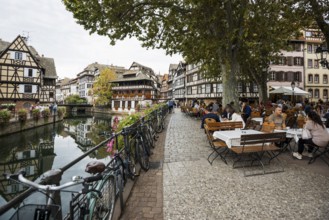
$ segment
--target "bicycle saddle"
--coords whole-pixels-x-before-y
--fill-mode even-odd
[[[102,173],[105,169],[105,164],[103,162],[97,161],[92,161],[90,162],[86,165],[85,173],[86,172],[92,174],[98,173]]]

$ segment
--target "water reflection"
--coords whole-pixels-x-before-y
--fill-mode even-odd
[[[20,170],[25,170],[27,174],[27,178],[33,181],[39,180],[41,174],[51,169],[60,168],[76,158],[100,142],[105,139],[105,134],[110,134],[113,121],[112,115],[98,114],[93,115],[80,115],[66,119],[62,122],[37,128],[0,138],[1,147],[0,162],[0,173],[16,173]],[[74,175],[87,175],[83,172],[85,164],[94,159],[99,159],[108,162],[110,158],[105,148],[101,148],[96,152],[81,161],[63,174],[62,183],[69,180]],[[0,179],[0,206],[15,197],[25,189],[22,185],[4,179],[1,174]],[[44,200],[39,201],[44,202]]]

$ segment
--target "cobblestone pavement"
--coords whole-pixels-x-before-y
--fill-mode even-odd
[[[156,143],[156,146],[150,159],[151,163],[154,167],[160,163],[160,166],[157,168],[152,168],[146,172],[142,171],[136,182],[128,199],[126,205],[124,212],[120,219],[124,220],[133,219],[152,219],[159,220],[163,219],[163,157],[164,148],[166,133],[166,129],[163,132],[159,134],[159,137]],[[169,119],[171,115],[166,118],[166,125],[168,125]]]
[[[241,169],[232,169],[232,162],[227,165],[217,158],[211,167],[206,158],[211,151],[204,132],[200,128],[200,121],[186,116],[177,111],[172,116],[168,125],[165,148],[163,172],[163,209],[164,219],[281,219],[329,219],[329,168],[319,159],[314,164],[308,165],[306,160],[298,161],[285,154],[279,157],[284,161],[285,172],[249,177],[244,177]],[[317,172],[318,167],[321,171]]]

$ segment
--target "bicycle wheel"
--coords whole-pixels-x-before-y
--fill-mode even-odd
[[[147,136],[148,141],[150,144],[151,148],[154,148],[155,146],[155,142],[153,137],[152,136],[152,128],[153,127],[149,126],[146,133],[146,138]]]
[[[137,177],[136,168],[136,149],[135,145],[137,144],[133,143],[135,144],[130,144],[130,147],[127,152],[126,150],[127,170],[126,168],[127,176],[129,176],[133,181],[135,178],[136,175]]]
[[[149,168],[149,156],[147,152],[147,151],[143,145],[139,140],[136,147],[137,156],[138,154],[138,159],[142,169],[145,171],[147,171]]]
[[[162,132],[164,127],[163,126],[162,121],[162,117],[158,117],[156,129],[155,131],[158,133],[161,133]]]
[[[89,220],[90,219],[101,219],[103,220],[108,219],[112,219],[114,211],[115,200],[116,194],[116,185],[115,181],[114,176],[108,176],[101,184],[101,185],[97,190],[101,191],[102,197],[99,197],[95,198],[95,200],[91,202],[91,206],[90,208],[91,212]]]
[[[125,210],[124,209],[123,194],[124,184],[123,173],[120,173],[124,171],[123,166],[121,170],[121,167],[120,169],[116,175],[117,185],[117,195],[119,198],[121,211]]]

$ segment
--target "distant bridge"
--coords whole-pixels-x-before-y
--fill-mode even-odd
[[[66,111],[69,112],[79,112],[83,113],[87,112],[92,111],[93,105],[85,103],[80,103],[82,104],[59,104],[58,106],[66,107]]]

